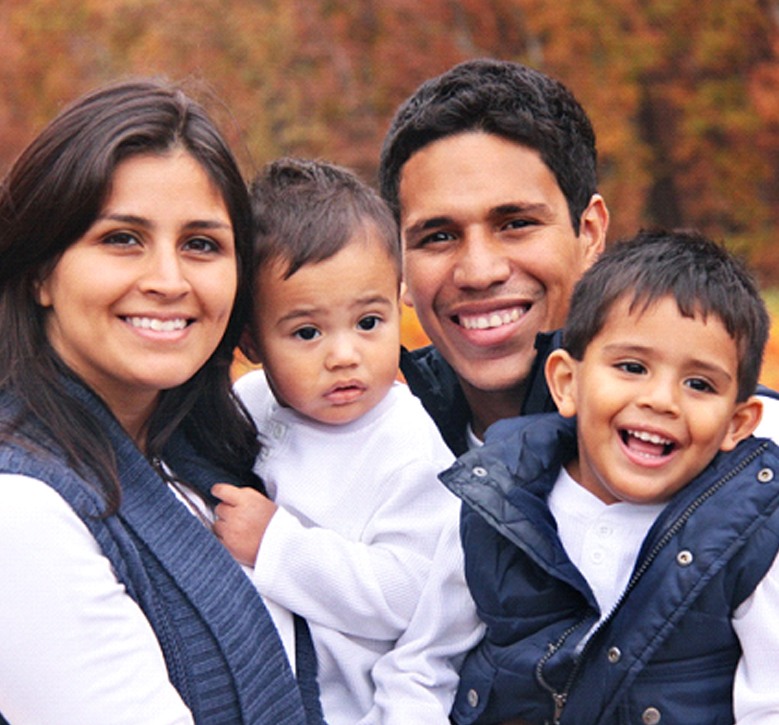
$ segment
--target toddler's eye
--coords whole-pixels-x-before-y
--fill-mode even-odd
[[[358,326],[361,330],[365,331],[369,331],[375,329],[381,321],[381,318],[375,315],[369,315],[364,317],[358,322]]]
[[[319,336],[320,332],[316,328],[311,326],[309,326],[300,328],[294,332],[294,336],[302,340],[307,341],[312,340]]]

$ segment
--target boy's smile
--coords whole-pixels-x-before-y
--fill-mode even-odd
[[[581,361],[573,360],[565,351],[556,351],[548,369],[551,387],[559,386],[558,407],[565,416],[577,415],[579,458],[568,466],[573,478],[606,503],[625,501],[652,503],[666,501],[704,469],[719,450],[729,450],[750,434],[759,420],[760,404],[753,398],[737,404],[739,350],[718,316],[683,317],[674,299],[666,296],[643,310],[640,305],[631,313],[628,297],[615,302],[600,332],[590,342]]]

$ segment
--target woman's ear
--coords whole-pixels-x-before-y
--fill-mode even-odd
[[[728,429],[720,446],[720,451],[730,451],[740,442],[752,434],[762,418],[763,404],[757,397],[753,396],[741,403],[736,404]]]
[[[254,336],[247,326],[244,329],[239,340],[239,348],[249,361],[254,364],[262,364],[262,359],[254,340]]]
[[[578,363],[568,352],[562,349],[556,349],[548,357],[545,366],[545,375],[550,392],[561,415],[568,418],[576,416],[576,375]]]

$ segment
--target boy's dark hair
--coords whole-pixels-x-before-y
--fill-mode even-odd
[[[608,249],[584,275],[574,289],[569,313],[563,335],[563,346],[576,360],[582,360],[587,347],[602,328],[610,311],[618,300],[630,297],[630,311],[644,311],[656,301],[669,296],[675,299],[680,313],[686,317],[713,315],[720,319],[737,346],[739,358],[738,381],[738,401],[744,401],[755,392],[770,326],[770,320],[756,282],[743,263],[723,246],[694,231],[672,230],[640,231],[635,237],[617,243]]]
[[[304,265],[323,261],[333,256],[347,245],[355,232],[371,224],[378,235],[384,248],[394,262],[399,280],[401,273],[401,251],[395,222],[387,206],[378,194],[349,170],[326,162],[283,157],[267,165],[251,183],[250,193],[255,224],[255,272],[269,262],[279,260],[288,264],[284,278],[289,278]]]
[[[392,121],[381,151],[379,177],[381,193],[399,220],[399,184],[402,167],[414,153],[432,142],[451,135],[472,131],[481,131],[499,136],[537,151],[554,176],[566,199],[573,227],[578,235],[581,216],[597,189],[595,134],[586,113],[568,89],[559,82],[538,71],[514,62],[486,59],[463,62],[443,74],[424,83],[398,109]]]

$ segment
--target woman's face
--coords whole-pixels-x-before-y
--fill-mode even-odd
[[[237,290],[237,264],[233,228],[224,200],[200,164],[185,151],[175,150],[165,155],[138,155],[119,163],[113,175],[110,195],[94,224],[64,252],[52,271],[38,286],[38,301],[46,310],[46,334],[63,361],[102,397],[129,433],[138,440],[161,392],[184,383],[200,369],[218,345],[226,329]]]

